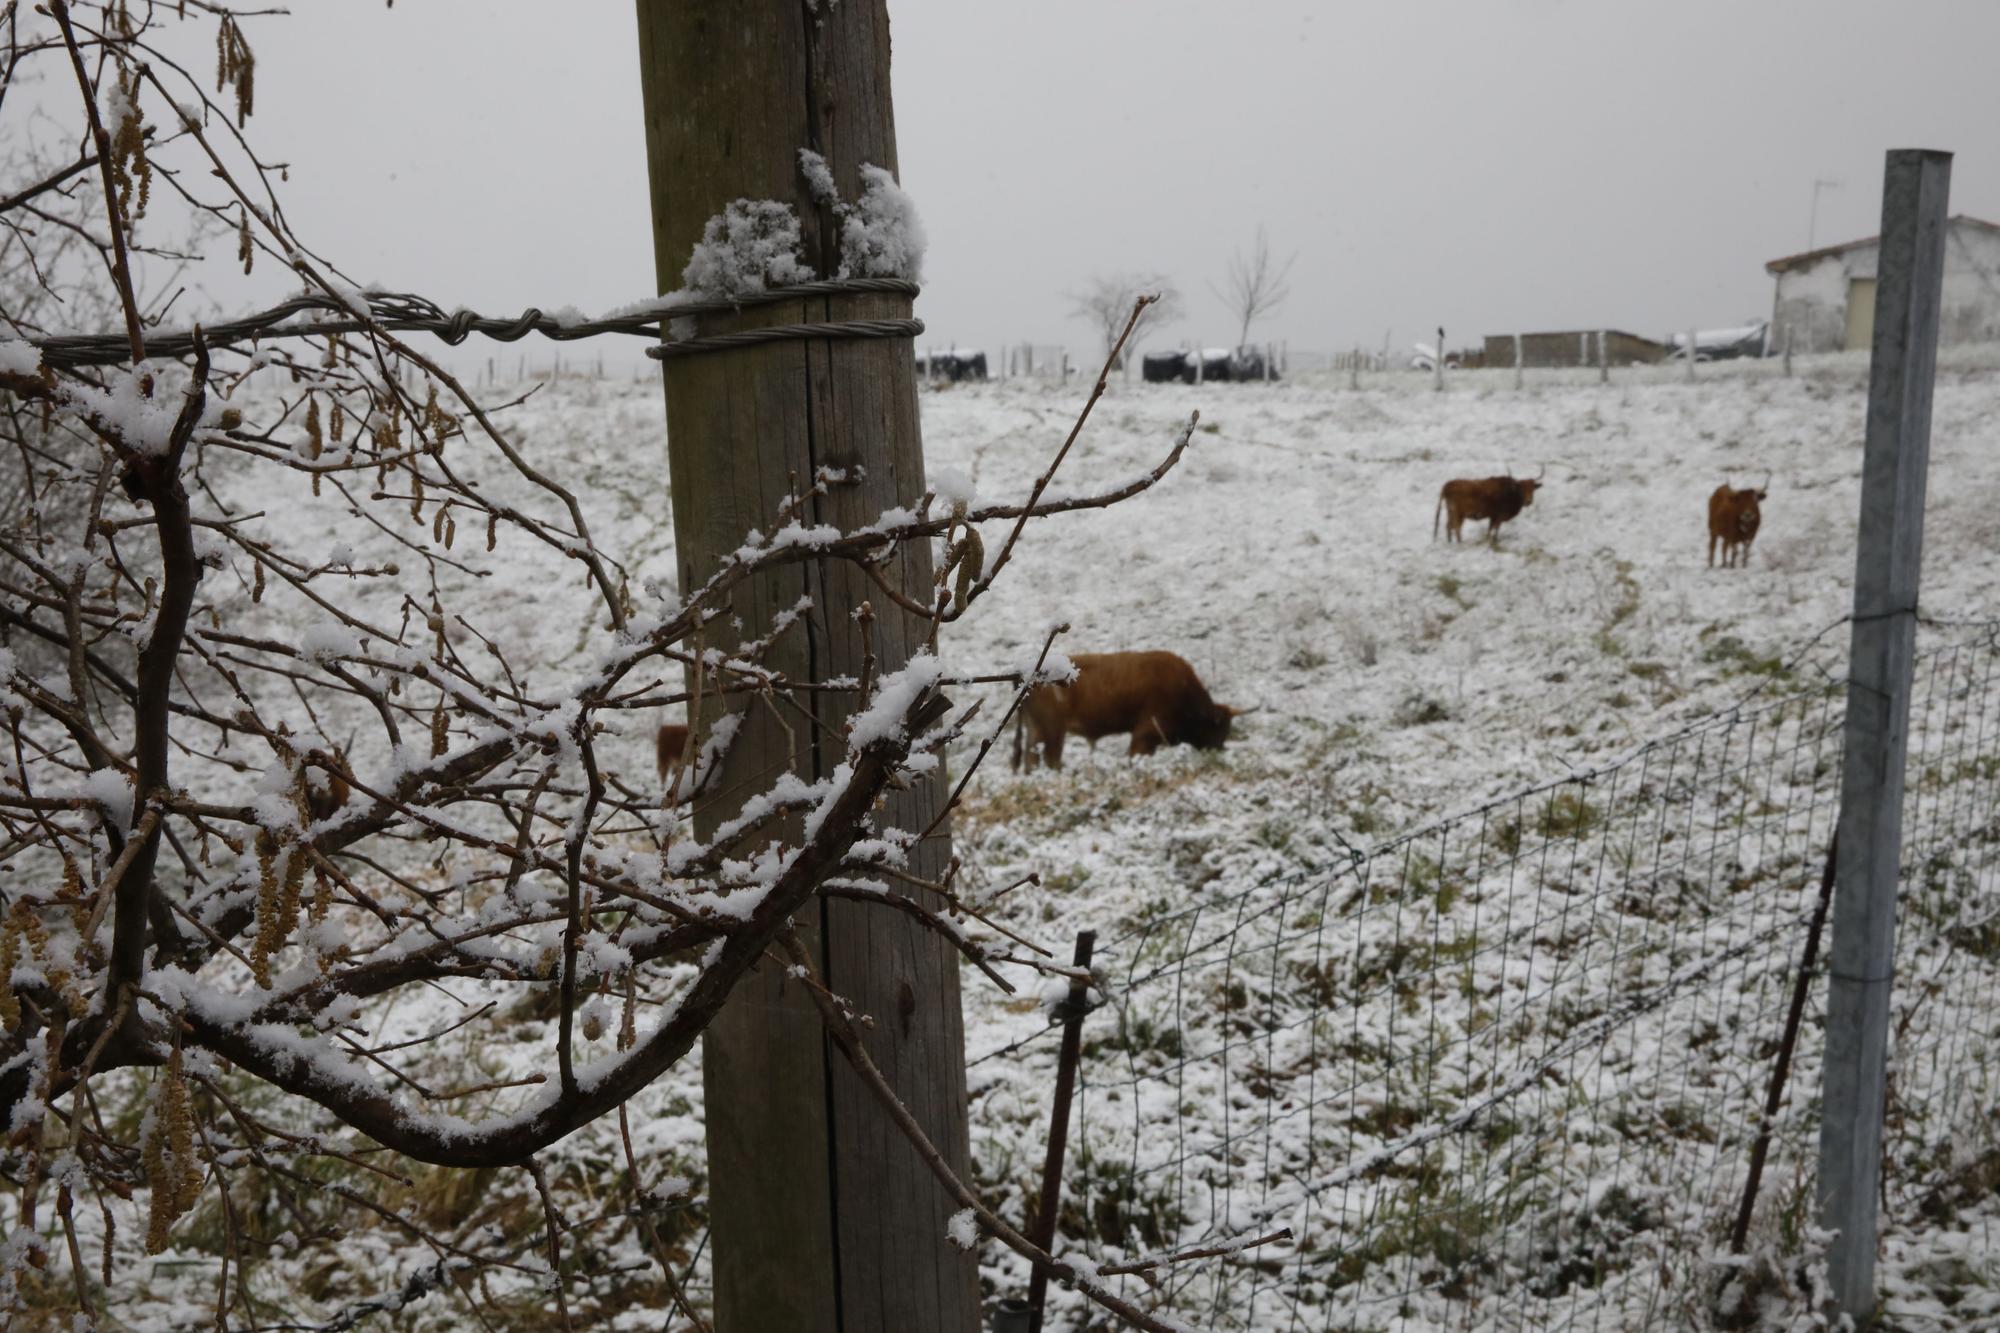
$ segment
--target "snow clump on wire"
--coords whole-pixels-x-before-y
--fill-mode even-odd
[[[800,218],[790,205],[776,200],[739,198],[705,224],[702,239],[694,246],[682,275],[681,299],[730,298],[812,281],[818,276],[804,258]],[[800,170],[814,199],[831,207],[838,221],[841,246],[840,278],[883,277],[920,281],[926,237],[913,202],[888,170],[867,163],[861,166],[862,195],[854,204],[841,202],[832,172],[822,155],[803,147],[798,153]]]
[[[689,295],[722,298],[760,293],[771,287],[788,286],[812,280],[814,275],[803,260],[799,219],[789,205],[777,201],[742,199],[731,202],[721,214],[707,220],[702,240],[695,245],[682,275],[682,290]]]
[[[913,201],[888,170],[864,163],[860,170],[864,190],[858,202],[846,208],[843,222],[840,277],[896,277],[919,282],[927,239]]]
[[[809,148],[800,148],[798,152],[801,171],[815,200],[838,207],[840,202],[832,173],[823,156]]]
[[[978,1227],[974,1209],[967,1207],[954,1214],[949,1220],[947,1226],[947,1238],[959,1249],[970,1252],[978,1241]]]

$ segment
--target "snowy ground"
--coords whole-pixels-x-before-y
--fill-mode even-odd
[[[1221,701],[1258,708],[1220,756],[1176,750],[1133,761],[1113,741],[1092,752],[1073,742],[1064,773],[1011,774],[997,761],[977,777],[955,833],[977,884],[1039,871],[1043,881],[1003,900],[1008,923],[1059,950],[1082,928],[1113,938],[1189,905],[1226,902],[1263,881],[1327,867],[1429,820],[1619,756],[1757,691],[1808,690],[1841,667],[1846,631],[1835,627],[1851,599],[1865,363],[1834,356],[1780,379],[1775,364],[1703,366],[1694,386],[1665,370],[1535,376],[1519,391],[1508,372],[1464,372],[1435,394],[1426,375],[1315,376],[1273,385],[1113,385],[1065,467],[1063,482],[1082,490],[1153,466],[1191,411],[1203,416],[1187,460],[1157,490],[1119,507],[1036,524],[996,591],[944,646],[954,666],[1015,663],[1054,618],[1069,621],[1068,651],[1167,648],[1189,659]],[[673,579],[658,385],[579,380],[556,383],[505,417],[527,452],[582,494],[596,539],[642,578]],[[2000,562],[2000,362],[1948,357],[1936,397],[1924,607],[1939,615],[1990,615]],[[954,386],[922,395],[929,466],[966,473],[985,497],[1019,496],[1059,443],[1085,388],[1040,380]],[[483,562],[500,576],[472,582],[483,629],[552,674],[576,663],[590,636],[573,577],[547,552],[503,549]],[[1039,1169],[1047,1042],[973,1068],[975,1155],[982,1185],[1015,1218]],[[1538,501],[1491,546],[1432,542],[1432,509],[1443,480],[1511,471],[1547,479]],[[1985,1231],[1968,1221],[1940,1228],[1896,1269],[1910,1309],[2000,1286]],[[690,1063],[634,1104],[635,1146],[656,1173],[700,1177],[699,1071]],[[356,1232],[347,1271],[315,1274],[306,1294],[321,1311],[398,1284],[425,1258],[379,1227]],[[1705,498],[1720,481],[1751,485],[1771,476],[1762,532],[1747,570],[1706,567]],[[213,1293],[213,1265],[193,1246],[150,1270],[156,1285],[143,1302],[123,1302],[136,1328],[201,1317]],[[1000,1051],[1042,1026],[1035,1003],[996,995],[967,980],[968,1054]],[[495,1181],[426,1206],[451,1227],[533,1224],[519,1181]],[[308,553],[359,541],[339,504],[293,496],[268,507]],[[557,1185],[588,1195],[590,1171],[615,1159],[615,1124],[577,1134],[557,1153]],[[544,1024],[524,1018],[519,1048],[476,1052],[487,1075],[501,1078],[546,1058]],[[620,1266],[645,1261],[628,1237],[605,1248],[601,1309],[616,1307]],[[435,1298],[401,1316],[407,1327],[451,1327],[465,1312]],[[298,1281],[276,1260],[252,1275],[274,1298]],[[1361,1327],[1429,1327],[1430,1316],[1390,1309]],[[383,1038],[422,1029],[428,1015],[381,1014]],[[632,779],[651,773],[646,737],[628,741]],[[1012,1284],[1019,1270],[986,1253],[988,1281]],[[661,1312],[632,1310],[617,1326],[655,1327]]]

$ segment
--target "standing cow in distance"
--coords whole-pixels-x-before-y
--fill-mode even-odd
[[[1761,523],[1761,502],[1768,496],[1769,474],[1765,483],[1757,488],[1734,489],[1724,482],[1710,495],[1708,507],[1708,526],[1709,530],[1708,565],[1714,567],[1717,543],[1722,544],[1724,568],[1746,565],[1750,549]]]
[[[677,790],[679,777],[687,758],[689,730],[686,724],[660,724],[656,738],[656,762],[658,775],[670,792]]]
[[[1162,650],[1077,655],[1072,659],[1078,675],[1070,684],[1041,684],[1031,689],[1016,725],[1012,764],[1018,770],[1022,765],[1022,727],[1032,729],[1028,759],[1032,769],[1038,758],[1059,771],[1066,736],[1079,735],[1092,743],[1108,734],[1131,733],[1130,755],[1149,755],[1161,744],[1188,744],[1200,749],[1219,749],[1229,736],[1234,718],[1246,711],[1215,703],[1191,666],[1178,655]]]
[[[1462,527],[1467,519],[1488,521],[1487,541],[1497,546],[1497,532],[1504,523],[1518,517],[1522,510],[1532,504],[1537,489],[1546,484],[1539,473],[1535,479],[1515,479],[1512,475],[1479,479],[1455,479],[1443,484],[1434,514],[1433,541],[1437,538],[1440,515],[1444,518],[1447,541],[1462,542]]]

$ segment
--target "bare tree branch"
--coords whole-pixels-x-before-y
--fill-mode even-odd
[[[1260,224],[1252,252],[1247,258],[1240,250],[1232,253],[1222,287],[1211,285],[1211,289],[1238,321],[1239,331],[1235,346],[1239,349],[1248,346],[1250,329],[1257,320],[1274,312],[1291,295],[1287,277],[1297,257],[1296,252],[1279,263],[1272,259],[1265,227]]]

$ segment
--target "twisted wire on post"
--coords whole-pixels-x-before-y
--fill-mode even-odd
[[[464,308],[448,314],[428,298],[409,293],[367,294],[368,319],[357,316],[348,302],[327,294],[302,294],[256,314],[201,326],[205,342],[213,349],[262,338],[322,336],[381,329],[392,332],[427,332],[454,346],[475,334],[509,343],[534,332],[556,341],[571,341],[611,332],[656,339],[667,321],[826,295],[863,294],[918,295],[918,284],[894,277],[819,280],[721,299],[651,302],[633,311],[594,320],[567,320],[532,307],[513,318],[488,317]],[[669,342],[651,354],[665,356],[795,338],[911,337],[924,331],[921,320],[853,321],[785,326]],[[130,343],[125,334],[90,334],[28,339],[48,366],[60,368],[120,364],[130,360]],[[163,358],[193,354],[193,330],[148,333],[148,353]],[[288,322],[314,313],[335,315],[305,323]]]
[[[866,320],[788,325],[744,330],[702,337],[675,340],[647,349],[647,356],[660,360],[779,341],[818,339],[823,340],[912,337],[921,334],[926,327],[920,319]]]

